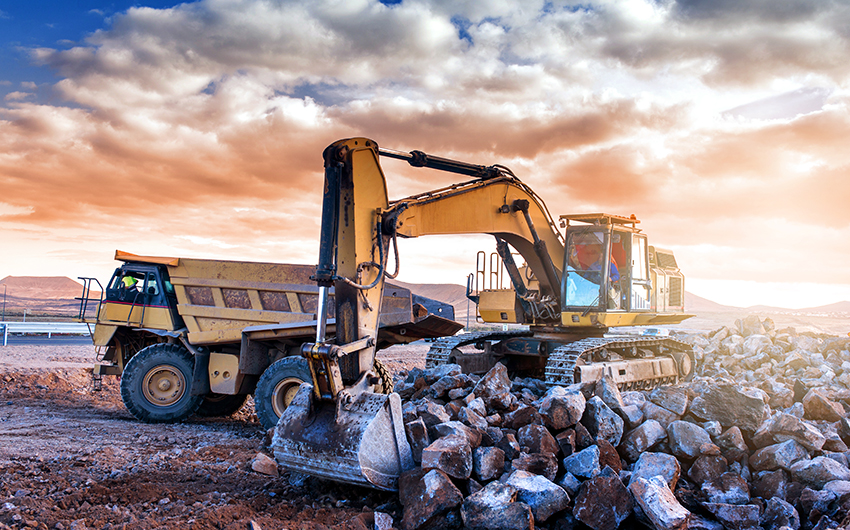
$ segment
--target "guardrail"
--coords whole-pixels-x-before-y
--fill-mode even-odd
[[[8,336],[10,333],[29,334],[47,334],[49,338],[54,334],[90,334],[89,327],[86,323],[61,322],[0,322],[0,326],[3,330],[3,346],[7,345]]]

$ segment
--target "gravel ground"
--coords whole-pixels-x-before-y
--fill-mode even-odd
[[[252,401],[231,418],[193,418],[175,425],[148,425],[135,420],[122,405],[117,378],[105,378],[102,392],[91,392],[90,368],[93,358],[92,346],[10,346],[0,347],[0,528],[74,529],[151,529],[155,528],[244,529],[253,521],[261,529],[318,530],[371,528],[375,510],[392,516],[398,526],[402,511],[395,495],[284,473],[278,478],[251,471],[251,460],[260,452],[270,454],[267,436],[255,418]],[[414,366],[424,367],[425,345],[388,348],[379,355],[392,373]]]

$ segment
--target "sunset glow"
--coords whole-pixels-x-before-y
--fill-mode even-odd
[[[98,276],[103,282],[111,272],[116,248],[138,254],[307,263],[317,262],[323,149],[336,139],[366,135],[389,149],[421,151],[480,164],[504,164],[545,199],[553,215],[601,211],[638,217],[652,244],[674,250],[690,292],[724,305],[810,307],[850,299],[850,61],[850,6],[840,2],[784,1],[632,0],[583,2],[402,0],[312,1],[202,0],[195,2],[124,2],[120,10],[93,9],[99,2],[75,3],[80,26],[60,25],[49,9],[0,7],[0,66],[0,276]],[[494,251],[491,237],[429,237],[403,243],[401,281],[464,284],[479,250]],[[395,199],[462,180],[459,176],[414,169],[399,161],[384,161],[390,196]],[[23,37],[27,24],[44,33]]]

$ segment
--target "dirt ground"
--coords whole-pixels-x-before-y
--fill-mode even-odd
[[[175,425],[148,425],[135,420],[122,405],[117,378],[104,378],[103,391],[92,393],[89,371],[93,358],[92,346],[0,346],[0,530],[9,528],[70,529],[153,529],[157,528],[246,529],[251,523],[264,530],[371,529],[375,511],[391,515],[398,527],[402,513],[396,495],[284,473],[278,478],[251,471],[251,462],[258,452],[270,453],[267,437],[254,414],[251,399],[239,413],[229,418],[193,418]],[[425,346],[392,347],[378,355],[392,372],[424,364]]]

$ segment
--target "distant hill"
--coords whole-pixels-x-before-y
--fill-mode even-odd
[[[51,314],[75,314],[79,308],[79,302],[74,299],[81,296],[83,288],[81,284],[67,277],[42,277],[20,276],[8,276],[0,281],[0,291],[5,291],[5,308],[7,313],[14,312],[23,312],[25,308],[28,314],[40,313]],[[92,295],[99,296],[99,292]]]
[[[723,305],[701,297],[686,291],[685,294],[685,311],[689,313],[714,312],[724,312],[740,310],[740,308]]]

